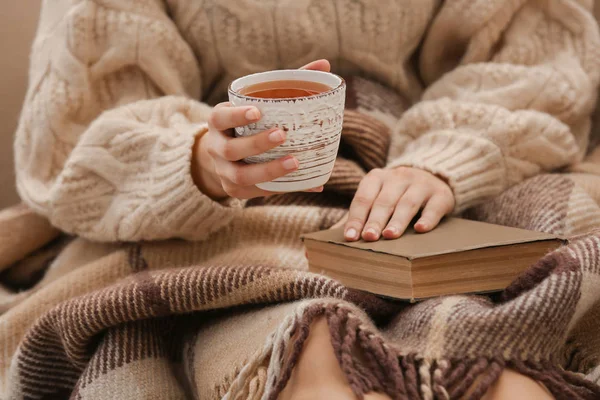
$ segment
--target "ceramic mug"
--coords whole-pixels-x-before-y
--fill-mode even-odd
[[[250,136],[275,127],[286,131],[286,141],[281,145],[265,153],[245,159],[246,163],[263,163],[289,155],[295,156],[300,163],[297,171],[271,181],[255,185],[264,190],[274,192],[288,192],[303,191],[324,185],[329,179],[332,173],[340,142],[344,110],[346,85],[342,78],[332,73],[307,70],[279,70],[249,75],[233,81],[229,87],[229,99],[233,106],[254,106],[260,110],[261,118],[258,122],[234,129],[236,136]],[[288,81],[290,80],[310,81],[323,84],[331,88],[330,90],[304,97],[270,99],[246,96],[240,93],[246,87],[272,81]]]

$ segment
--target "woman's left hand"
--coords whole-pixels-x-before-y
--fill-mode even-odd
[[[442,180],[429,172],[416,168],[402,167],[391,169],[375,169],[369,172],[359,185],[345,222],[344,235],[347,241],[356,241],[361,237],[367,241],[376,241],[382,236],[387,239],[393,239],[401,236],[417,213],[423,208],[421,216],[415,226],[416,231],[422,233],[430,231],[437,226],[441,218],[452,211],[455,205],[455,200],[451,188]]]

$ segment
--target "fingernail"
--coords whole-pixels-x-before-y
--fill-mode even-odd
[[[298,163],[296,159],[294,157],[290,157],[285,159],[282,161],[282,166],[287,170],[293,170],[297,168],[298,167]]]
[[[377,231],[376,230],[372,228],[369,228],[364,231],[365,235],[367,234],[377,237],[378,235]]]
[[[284,141],[285,139],[284,133],[280,130],[277,130],[269,134],[268,138],[270,142],[275,143],[279,143]]]
[[[322,192],[324,188],[323,187],[322,185],[321,187],[313,188],[308,191],[312,192]]]
[[[260,117],[260,112],[255,108],[250,108],[247,112],[246,110],[245,116],[248,121],[254,121],[259,119]]]
[[[425,229],[427,228],[427,224],[426,221],[422,220],[418,220],[416,224],[415,223],[415,227],[418,226],[421,228]]]
[[[358,232],[353,228],[349,228],[351,229],[346,230],[345,234],[345,238],[353,240],[357,238],[357,236]]]
[[[389,227],[384,230],[384,233],[388,234],[395,235],[398,233],[398,229],[395,227]]]

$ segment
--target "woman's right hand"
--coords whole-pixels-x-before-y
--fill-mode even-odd
[[[299,164],[297,159],[291,155],[265,163],[257,164],[247,164],[241,161],[245,158],[263,153],[284,143],[286,138],[286,133],[279,129],[271,129],[249,137],[234,138],[233,128],[243,126],[256,122],[261,118],[260,111],[255,107],[250,106],[234,107],[227,102],[215,106],[209,118],[209,131],[198,140],[194,146],[192,166],[192,175],[195,183],[203,193],[216,200],[231,197],[242,199],[270,196],[276,193],[261,190],[254,185],[260,183],[267,182],[286,175],[298,169]],[[310,70],[329,72],[331,67],[327,60],[316,60],[300,68]],[[313,192],[321,192],[323,187],[307,190]]]
[[[284,143],[286,138],[285,132],[279,129],[270,129],[249,137],[234,137],[232,128],[244,126],[259,120],[261,116],[259,110],[255,107],[250,106],[234,107],[229,103],[222,103],[214,107],[209,119],[209,131],[196,143],[194,151],[193,170],[194,181],[203,193],[216,200],[231,197],[242,199],[268,196],[275,193],[256,188],[256,184],[270,181],[288,174],[298,169],[299,164],[297,159],[291,155],[265,163],[255,164],[246,164],[242,160],[247,157],[261,154]],[[323,188],[311,189],[312,192],[319,192]]]

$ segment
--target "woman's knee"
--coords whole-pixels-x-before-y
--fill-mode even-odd
[[[542,400],[553,400],[554,398],[545,386],[531,378],[509,369],[506,369],[500,376],[496,383],[491,387],[483,398],[483,400],[527,400],[531,399]]]

